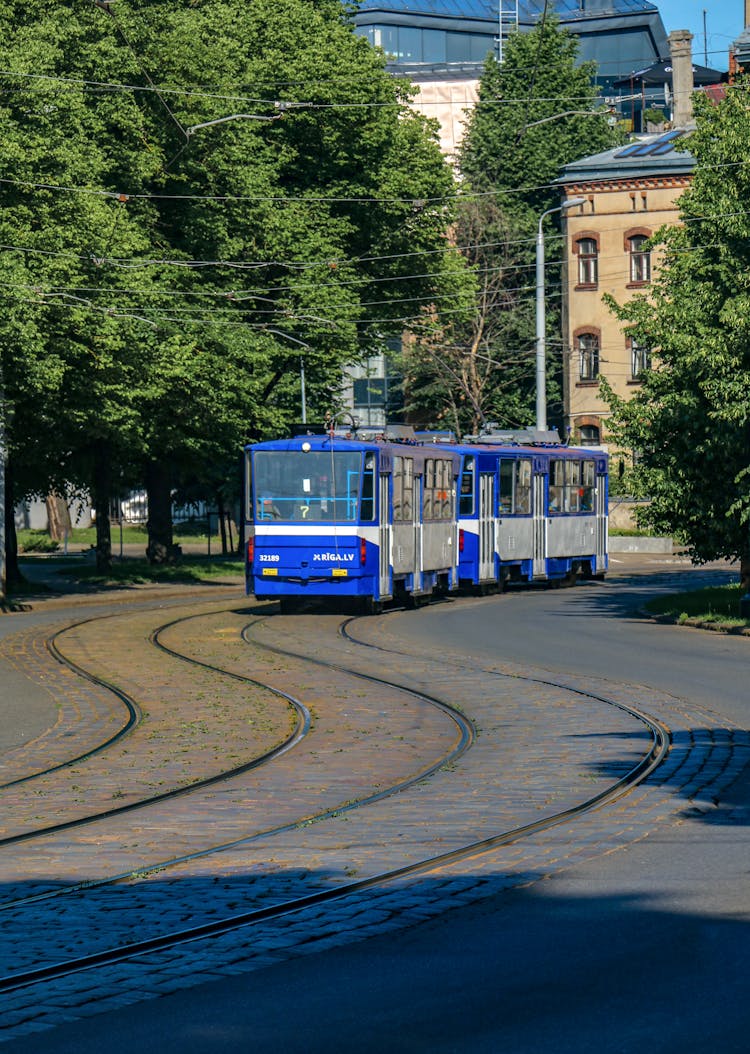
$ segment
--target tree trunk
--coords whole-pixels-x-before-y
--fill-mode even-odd
[[[45,498],[48,520],[48,528],[51,539],[59,542],[64,540],[71,530],[71,521],[69,509],[64,498],[57,494],[50,494]]]
[[[217,513],[219,524],[221,539],[222,555],[227,555],[226,515],[223,501],[221,495],[217,493]]]
[[[747,548],[742,552],[740,562],[740,583],[741,595],[745,596],[750,595],[750,542]]]
[[[93,476],[93,503],[96,527],[96,567],[99,572],[106,573],[112,569],[112,554],[110,522],[111,470],[108,451],[105,446],[96,452]]]
[[[5,465],[4,478],[4,507],[5,577],[5,582],[0,584],[0,596],[2,596],[4,587],[10,590],[18,587],[24,580],[18,562],[18,551],[15,518],[15,502],[11,462],[7,461]]]
[[[148,519],[147,523],[148,539],[146,554],[150,564],[155,565],[174,563],[180,551],[173,543],[172,503],[171,498],[171,482],[168,468],[161,462],[151,461],[146,466],[146,486],[148,501]]]

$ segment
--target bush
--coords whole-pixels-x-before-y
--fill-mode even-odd
[[[662,110],[653,108],[645,109],[643,116],[645,122],[653,124],[661,124],[666,123],[667,119],[666,115]]]
[[[20,553],[49,553],[58,551],[60,547],[59,543],[50,537],[47,531],[36,529],[22,529],[17,532],[18,549]]]

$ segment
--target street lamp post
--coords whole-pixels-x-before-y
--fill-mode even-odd
[[[585,199],[581,197],[574,197],[568,199],[559,206],[549,209],[542,213],[539,219],[536,246],[536,429],[543,431],[547,431],[546,394],[546,343],[545,278],[545,251],[543,227],[543,221],[548,215],[558,212],[563,212],[570,208],[585,204]]]
[[[302,352],[300,355],[300,374],[301,396],[301,413],[302,419],[301,423],[307,424],[306,403],[306,388],[305,375],[304,356]],[[265,331],[282,337],[308,350],[314,350],[310,344],[276,328],[268,327]]]

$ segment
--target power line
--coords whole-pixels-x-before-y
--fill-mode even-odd
[[[91,254],[71,253],[10,244],[0,244],[0,251],[4,251],[74,260],[87,264],[116,267],[125,270],[140,270],[146,267],[171,267],[191,269],[222,268],[237,270],[258,270],[271,267],[302,271],[317,268],[326,268],[337,271],[343,268],[372,263],[384,263],[412,258],[421,258],[498,246],[532,246],[536,239],[529,237],[498,242],[449,244],[433,249],[393,254],[363,256],[346,259],[331,257],[314,261],[278,260],[204,260],[172,258],[100,257]],[[706,216],[689,217],[679,220],[683,226],[750,215],[750,210],[737,210]],[[397,281],[427,277],[439,276],[440,271],[407,275],[377,276],[351,280],[351,284]],[[711,170],[750,164],[749,160],[725,165],[703,166],[701,170]],[[548,243],[564,240],[561,232],[547,235]],[[619,232],[620,226],[611,228],[599,228],[600,233]],[[557,261],[546,261],[546,267],[558,266]],[[646,219],[649,213],[637,213],[642,219]],[[532,264],[516,265],[521,269]],[[341,280],[340,284],[345,284],[350,280]]]
[[[74,87],[81,87],[112,92],[157,93],[183,98],[206,99],[236,103],[271,104],[274,100],[255,94],[217,91],[204,87],[177,88],[151,82],[147,85],[64,76],[56,74],[23,72],[0,67],[0,76],[21,80],[49,82]],[[329,88],[339,86],[345,91],[350,91],[352,84],[366,87],[366,82],[353,73],[349,76],[294,80],[276,80],[265,77],[258,81],[265,88]],[[618,61],[621,66],[629,62],[642,64],[642,55],[620,56]],[[402,73],[397,69],[389,72],[390,77],[413,80],[413,75]],[[716,48],[707,53],[712,56],[726,57],[728,48]],[[513,65],[512,72],[529,72],[536,68]],[[512,71],[503,69],[502,64],[496,72],[501,77]],[[538,101],[555,101],[554,99],[538,97]],[[627,71],[620,79],[628,77],[631,71]],[[346,105],[348,104],[323,104],[322,105]],[[373,107],[384,104],[372,103]]]

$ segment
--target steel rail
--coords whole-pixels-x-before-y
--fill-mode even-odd
[[[253,843],[259,840],[299,829],[311,823],[331,819],[366,805],[375,803],[409,788],[460,757],[473,742],[476,734],[473,724],[461,713],[443,702],[418,691],[377,678],[339,668],[341,672],[346,672],[395,689],[431,704],[448,713],[460,731],[457,745],[411,776],[373,794],[347,802],[323,811],[302,816],[293,821],[184,855],[169,858],[142,868],[95,880],[87,880],[23,898],[0,902],[0,911],[15,909],[34,903],[53,900],[60,897],[133,880],[143,879],[172,867]],[[196,659],[164,644],[159,638],[163,632],[181,623],[207,616],[199,613],[165,623],[149,635],[149,642],[171,656],[206,669],[222,672],[242,680],[247,678]],[[279,650],[262,642],[256,642],[258,647],[276,654]],[[249,643],[246,633],[259,618],[242,628],[241,637]],[[333,664],[311,659],[309,661],[333,668]],[[200,786],[196,784],[184,790],[193,790]]]
[[[190,784],[92,814],[13,835],[0,838],[0,848],[63,832],[181,797],[226,781],[250,771],[275,759],[291,749],[308,734],[311,723],[311,716],[305,705],[289,694],[252,678],[178,655],[178,657],[202,667],[273,693],[288,702],[296,714],[295,727],[287,738],[271,750],[242,764]],[[82,669],[76,671],[93,683],[109,687],[106,682]],[[182,621],[178,619],[166,624],[164,628]],[[95,617],[84,622],[96,621]],[[185,621],[191,618],[200,616],[188,616]]]
[[[600,702],[633,716],[644,724],[651,732],[653,744],[665,736],[668,746],[671,741],[671,734],[667,726],[640,709],[572,684],[541,677],[492,669],[473,662],[471,666],[456,660],[454,665],[460,669],[480,670],[489,676],[521,681],[566,690],[585,698]],[[339,628],[340,634],[348,641],[357,645],[390,654],[398,655],[407,658],[411,657],[410,653],[393,648],[389,648],[367,641],[360,640],[349,633],[348,628],[352,623],[361,621],[361,617],[355,616],[346,620]]]
[[[114,616],[96,616],[78,621],[61,629],[46,640],[45,645],[49,653],[58,663],[89,682],[110,692],[122,701],[126,709],[127,719],[117,732],[97,745],[80,754],[48,767],[0,784],[0,790],[18,786],[32,780],[40,778],[82,762],[101,753],[126,736],[141,722],[142,714],[137,703],[126,692],[110,682],[92,675],[79,665],[65,656],[59,649],[57,642],[62,635],[98,619],[113,617]]]
[[[0,993],[9,993],[43,981],[52,980],[98,967],[111,965],[146,954],[217,936],[265,921],[284,917],[310,907],[333,902],[374,887],[387,885],[398,880],[437,870],[466,858],[485,853],[562,824],[603,805],[617,800],[650,775],[659,765],[669,749],[668,733],[663,730],[639,764],[610,787],[586,801],[545,818],[465,845],[461,847],[412,864],[348,883],[342,886],[309,894],[281,903],[187,929],[129,944],[8,976],[0,979]],[[651,718],[655,731],[664,728]]]
[[[30,781],[44,777],[87,760],[101,753],[123,738],[136,728],[142,719],[142,714],[138,705],[125,691],[104,679],[95,677],[60,651],[57,641],[65,634],[89,623],[120,617],[123,612],[112,612],[105,615],[97,615],[82,619],[63,627],[45,641],[45,648],[57,662],[82,678],[112,693],[124,703],[128,716],[122,727],[106,740],[80,754],[53,765],[0,784],[0,790],[20,785]],[[143,610],[148,610],[153,600],[144,605]],[[180,603],[195,603],[195,597],[191,599]]]
[[[585,801],[544,818],[402,867],[348,883],[342,886],[305,895],[287,901],[180,931],[117,947],[58,963],[52,964],[0,979],[0,992],[11,992],[39,982],[126,960],[145,954],[216,936],[271,919],[280,918],[313,906],[335,901],[376,886],[384,886],[397,880],[437,870],[466,858],[482,854],[562,824],[601,806],[615,802],[648,777],[661,763],[669,750],[670,736],[668,728],[656,719],[635,708],[592,692],[580,691],[581,695],[611,705],[643,722],[651,733],[651,745],[640,761],[608,788]],[[571,685],[540,678],[525,678],[521,675],[485,670],[484,672],[576,691]],[[348,633],[349,619],[339,630],[354,643],[372,647],[385,652],[392,650],[358,641]],[[377,684],[381,679],[356,671],[345,671]],[[262,643],[273,652],[299,657],[297,653]],[[347,668],[323,660],[309,659],[314,663],[342,670]],[[253,623],[243,629],[243,639],[248,640],[247,635]],[[390,686],[412,691],[392,682],[384,682]]]

